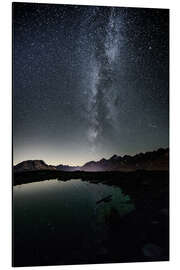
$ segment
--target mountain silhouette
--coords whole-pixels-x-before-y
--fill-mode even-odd
[[[99,161],[95,162],[96,161],[91,161],[85,164],[81,167],[81,170],[86,171],[124,171],[145,170],[168,170],[169,168],[169,149],[159,149],[156,151],[142,153],[132,156],[126,155],[122,157],[120,156],[114,155],[109,159],[104,159],[104,158]]]
[[[86,163],[82,166],[76,166],[62,165],[54,166],[46,164],[43,160],[30,160],[24,161],[14,166],[14,172],[34,171],[37,170],[47,170],[70,171],[123,171],[148,170],[169,170],[169,149],[160,148],[159,150],[144,153],[140,153],[133,156],[126,155],[122,157],[117,155],[114,155],[108,159],[103,158],[98,161],[90,161]]]
[[[56,170],[56,167],[51,165],[47,165],[43,160],[26,160],[28,161],[24,161],[14,166],[14,172],[21,172],[28,171],[45,170]]]

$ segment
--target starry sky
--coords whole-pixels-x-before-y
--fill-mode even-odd
[[[159,9],[109,7],[19,3],[13,3],[13,135],[14,164],[30,159],[41,159],[49,164],[56,165],[60,164],[81,165],[88,161],[109,158],[114,154],[122,155],[149,151],[169,146],[169,10]]]

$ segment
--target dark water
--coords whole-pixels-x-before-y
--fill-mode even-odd
[[[110,185],[110,181],[104,181],[109,184],[99,183],[95,183],[74,179],[66,181],[50,180],[19,185],[13,188],[13,206],[14,210],[13,223],[13,266],[30,266],[51,265],[74,264],[102,263],[169,260],[169,224],[168,201],[168,181],[165,181],[163,174],[162,180],[156,172],[155,178],[150,178],[146,175],[138,178],[129,178],[113,186]],[[106,201],[102,201],[105,197]]]
[[[124,194],[122,190],[118,187],[108,186],[100,183],[96,184],[80,181],[82,180],[70,180],[66,182],[55,180],[49,180],[45,181],[15,186],[13,190],[14,210],[14,254],[15,264],[20,265],[40,265],[51,264],[86,263],[96,261],[96,258],[106,256],[108,251],[105,244],[107,240],[109,232],[108,223],[108,219],[113,210],[118,216],[122,217],[134,210],[134,206],[129,196]],[[112,200],[107,202],[102,202],[96,205],[96,202],[109,195],[112,195]]]

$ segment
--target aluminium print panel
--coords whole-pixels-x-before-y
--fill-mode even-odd
[[[36,266],[111,263],[138,262],[165,261],[169,260],[169,10],[161,9],[70,5],[54,4],[12,3],[13,41],[13,212],[13,239],[12,243],[13,253],[12,262],[13,266]]]

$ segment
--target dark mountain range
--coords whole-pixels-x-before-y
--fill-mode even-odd
[[[169,149],[162,149],[162,148],[155,151],[149,152],[137,154],[138,155],[132,156],[126,155],[122,157],[120,156],[114,155],[109,159],[104,159],[104,158],[99,161],[92,161],[88,162],[81,167],[77,166],[62,165],[61,164],[57,166],[47,165],[44,161],[40,160],[30,160],[24,161],[14,166],[14,172],[32,171],[37,170],[47,170],[70,171],[79,171],[77,170],[84,171],[123,171],[148,170],[169,170]]]
[[[81,170],[86,171],[124,171],[145,170],[168,170],[169,168],[169,149],[157,149],[159,150],[155,151],[143,153],[138,154],[134,156],[130,156],[126,155],[122,157],[120,156],[114,155],[109,159],[104,159],[104,158],[99,161],[95,162],[96,161],[91,161],[87,163],[81,167]]]
[[[43,160],[26,160],[28,161],[24,161],[14,166],[14,172],[21,172],[28,171],[45,170],[56,170],[56,167],[51,165],[47,165]]]
[[[66,171],[74,171],[81,170],[81,167],[77,166],[74,166],[64,165],[61,164],[57,166],[56,167],[57,170]]]

